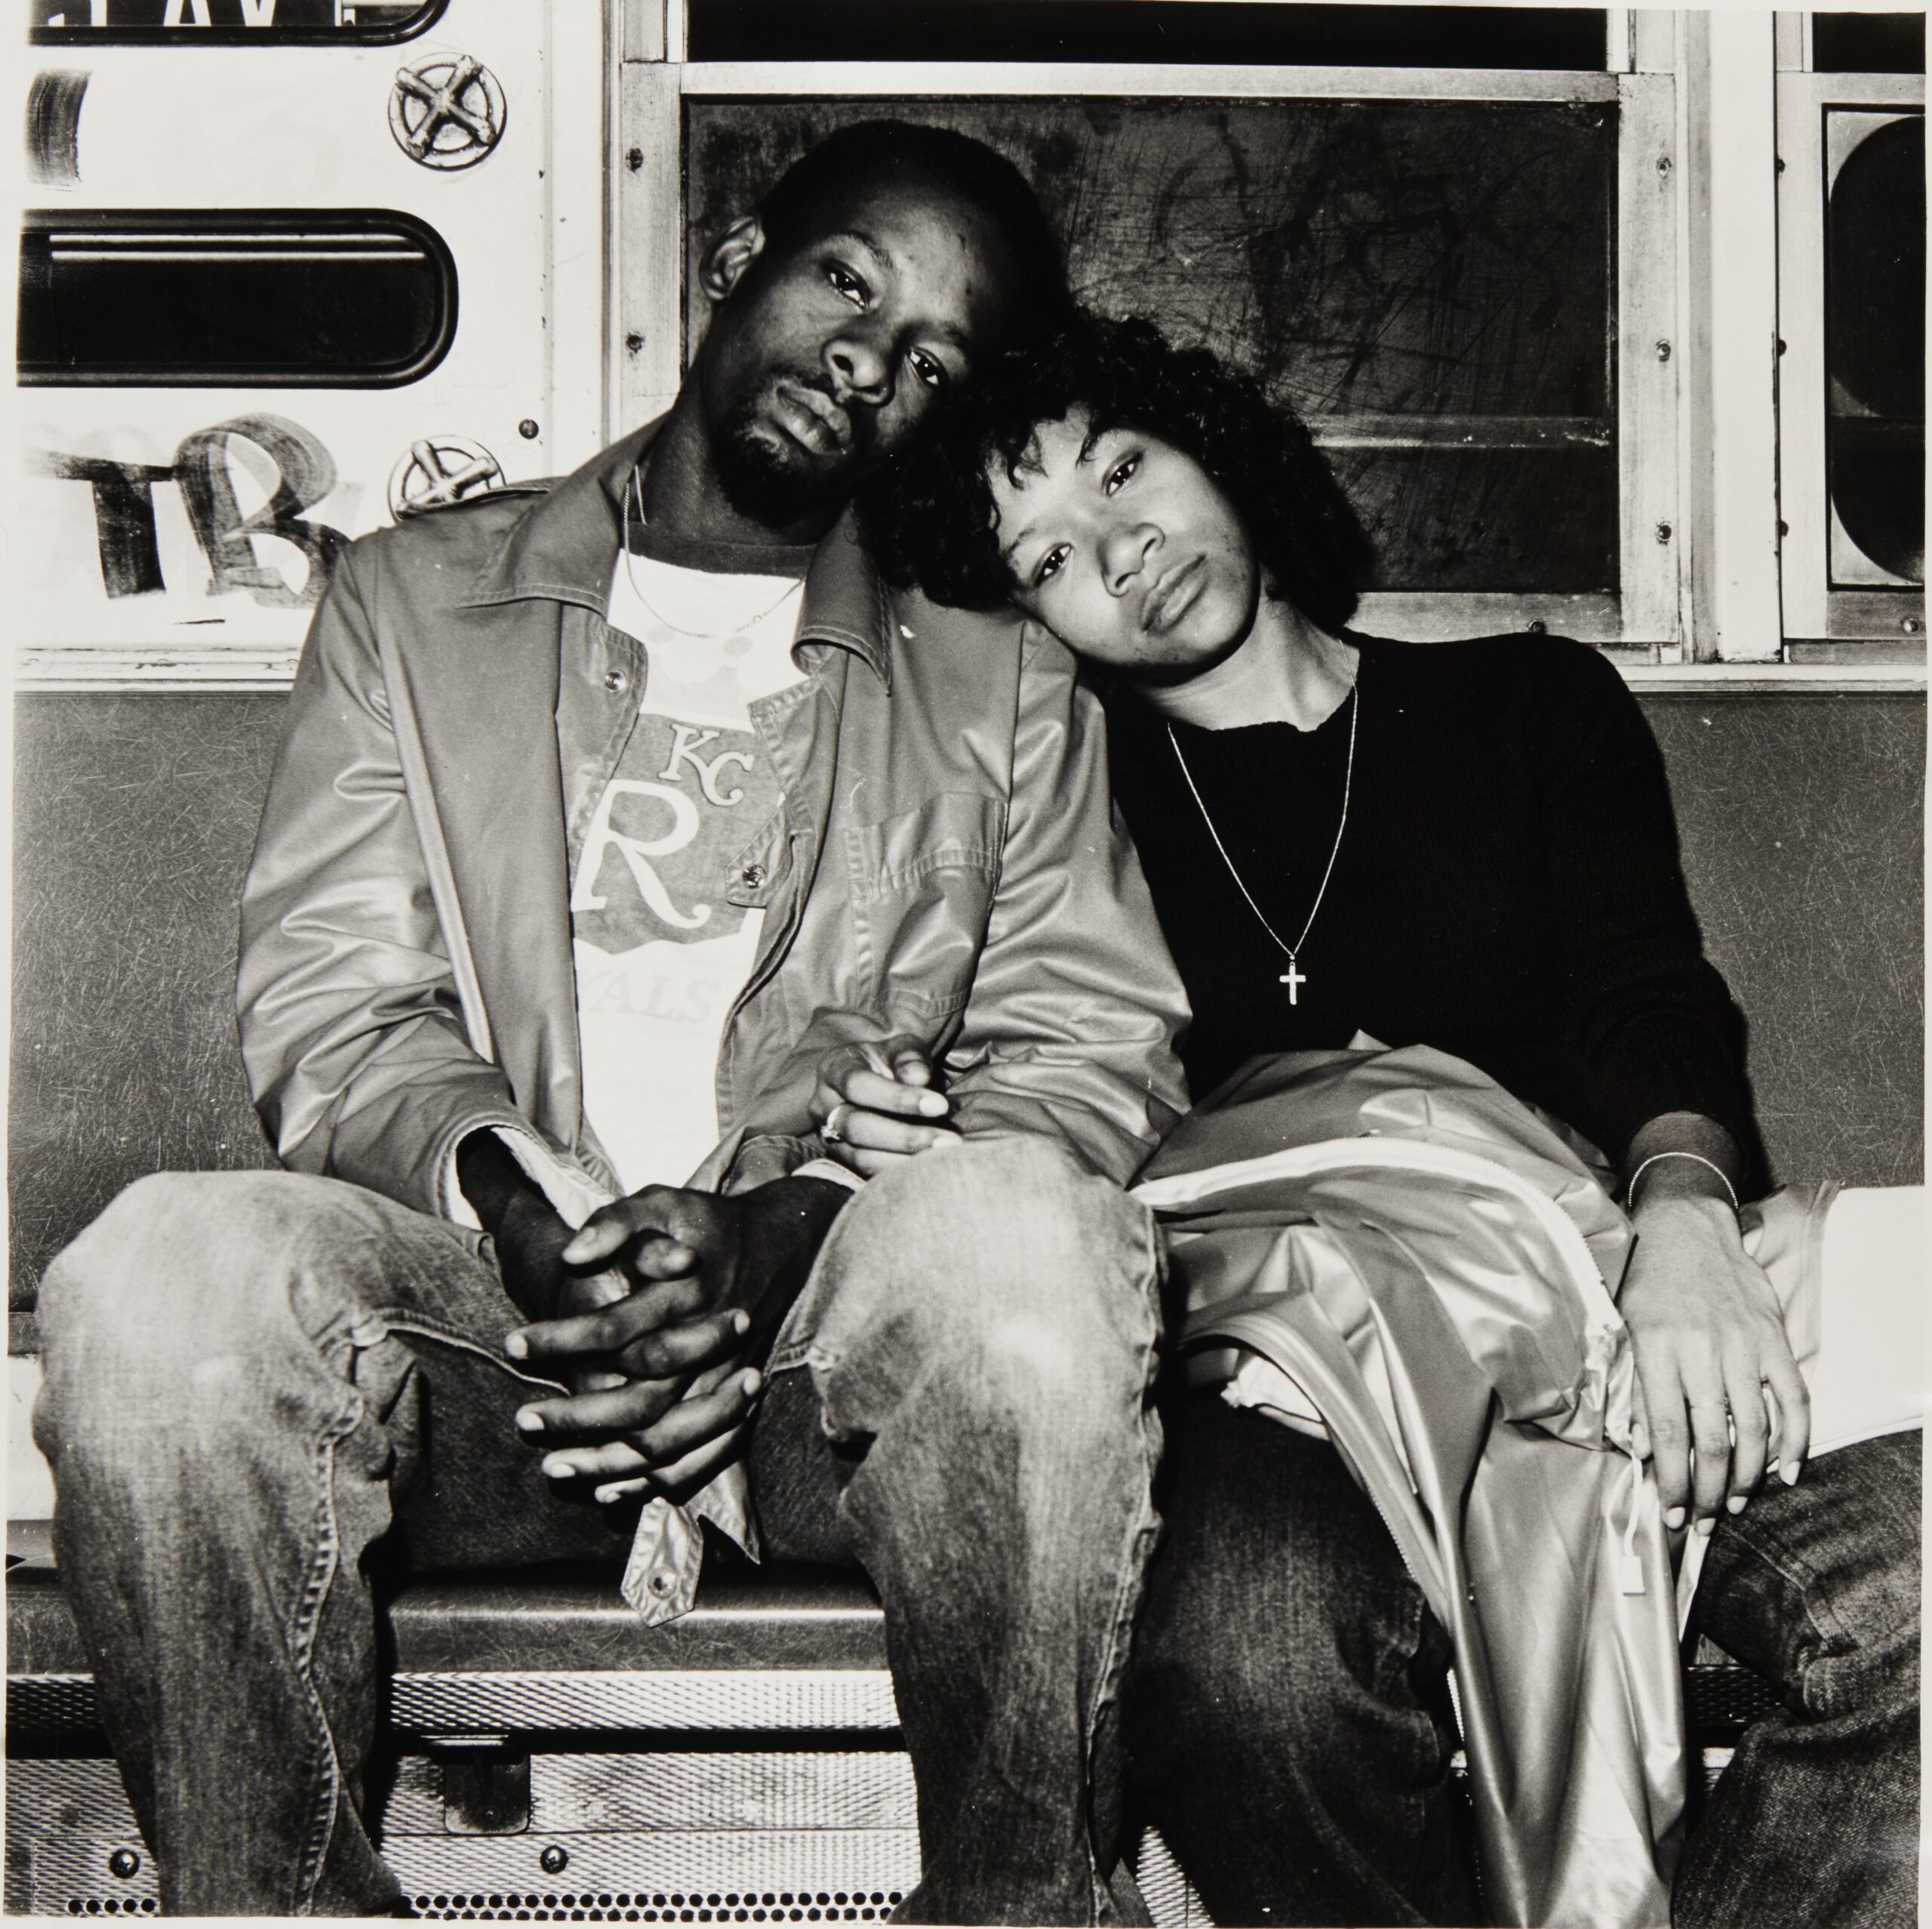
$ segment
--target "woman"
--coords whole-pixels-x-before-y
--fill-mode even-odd
[[[1079,318],[1044,351],[997,371],[957,416],[862,505],[869,544],[888,573],[948,604],[1016,603],[1088,661],[1107,700],[1115,786],[1195,1014],[1183,1053],[1197,1102],[1251,1055],[1374,1040],[1447,1051],[1588,1135],[1621,1169],[1638,1239],[1617,1303],[1631,1331],[1666,1518],[1714,1538],[1699,1609],[1707,1630],[1773,1672],[1808,1712],[1800,1626],[1836,1607],[1763,1581],[1767,1546],[1786,1551],[1823,1520],[1870,1521],[1917,1516],[1916,1441],[1883,1441],[1832,1455],[1795,1491],[1807,1441],[1807,1400],[1770,1284],[1740,1243],[1737,1203],[1759,1172],[1735,1012],[1702,950],[1682,883],[1662,764],[1636,706],[1607,661],[1572,642],[1535,635],[1415,647],[1349,631],[1369,546],[1306,429],[1206,352],[1173,349],[1149,324]],[[1211,1398],[1170,1401],[1164,1541],[1151,1580],[1127,1712],[1134,1768],[1165,1834],[1221,1921],[1468,1921],[1477,1916],[1442,1772],[1454,1738],[1441,1694],[1442,1638],[1332,1450]],[[1682,1861],[1678,1921],[1885,1920],[1911,1907],[1911,1870],[1863,1847],[1914,1832],[1916,1665],[1906,1683],[1900,1597],[1887,1599],[1866,1697],[1807,1752],[1806,1724],[1752,1731]],[[818,1111],[861,1171],[939,1140],[944,1105],[922,1059],[889,1044],[826,1067]],[[1820,1806],[1859,1818],[1851,1841]]]

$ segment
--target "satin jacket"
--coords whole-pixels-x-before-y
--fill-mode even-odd
[[[556,485],[498,491],[361,539],[341,558],[308,635],[244,894],[238,993],[243,1054],[257,1106],[286,1165],[358,1183],[421,1210],[454,1217],[453,1148],[478,1128],[526,1128],[608,1191],[612,1176],[583,1121],[558,727],[560,652],[604,620],[619,540],[617,491],[656,431],[653,424]],[[887,591],[844,522],[819,544],[806,583],[795,655],[807,678],[754,707],[753,723],[783,781],[785,805],[734,866],[731,901],[765,909],[758,958],[730,1014],[716,1072],[719,1143],[692,1149],[697,1184],[737,1190],[791,1171],[820,1152],[806,1108],[820,1059],[838,1044],[909,1032],[943,1058],[959,1127],[968,1137],[1044,1134],[1101,1174],[1127,1180],[1186,1104],[1172,1041],[1187,1010],[1130,845],[1110,814],[1100,715],[1058,641],[1011,615],[971,615]]]
[[[1632,1438],[1633,1352],[1613,1300],[1631,1244],[1630,1227],[1576,1143],[1472,1066],[1430,1048],[1258,1058],[1195,1110],[1161,1151],[1134,1195],[1159,1210],[1189,1312],[1182,1339],[1197,1380],[1228,1382],[1230,1398],[1327,1435],[1381,1513],[1432,1609],[1451,1637],[1487,1914],[1495,1923],[1640,1929],[1666,1922],[1685,1796],[1686,1756],[1678,1650],[1678,1603],[1654,1483]]]

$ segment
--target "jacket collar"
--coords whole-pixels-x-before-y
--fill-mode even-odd
[[[662,417],[614,444],[540,495],[510,528],[480,571],[460,607],[481,607],[533,599],[577,605],[607,618],[608,593],[620,537],[619,503],[630,471],[655,441]],[[890,689],[891,612],[886,589],[861,546],[848,510],[820,541],[807,574],[798,641],[829,643],[858,655]]]

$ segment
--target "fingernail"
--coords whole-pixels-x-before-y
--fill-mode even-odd
[[[575,1471],[569,1462],[560,1457],[546,1460],[542,1464],[542,1471],[546,1477],[553,1479],[568,1478]]]
[[[922,1094],[919,1101],[919,1110],[926,1116],[936,1118],[943,1116],[949,1109],[949,1102],[944,1094],[929,1091]]]
[[[949,1132],[936,1132],[931,1137],[926,1147],[927,1150],[955,1148],[963,1144],[964,1141],[957,1134]]]
[[[1780,1478],[1787,1486],[1795,1485],[1799,1479],[1801,1463],[1794,1459],[1780,1467]]]
[[[1725,1503],[1727,1512],[1734,1515],[1742,1513],[1747,1503],[1747,1496],[1740,1494],[1733,1494],[1728,1497]]]
[[[1709,1537],[1714,1531],[1715,1522],[1715,1517],[1707,1515],[1700,1518],[1697,1523],[1697,1531],[1702,1537]]]
[[[522,1358],[528,1357],[529,1349],[527,1340],[521,1332],[509,1334],[503,1342],[505,1352],[512,1358]]]
[[[1670,1508],[1665,1515],[1665,1524],[1669,1530],[1674,1532],[1681,1530],[1684,1524],[1686,1515],[1684,1507],[1678,1506]]]
[[[733,1331],[741,1337],[749,1331],[751,1323],[749,1313],[741,1309],[733,1312],[731,1322]]]
[[[599,1505],[609,1505],[623,1497],[622,1490],[616,1488],[605,1488],[595,1490],[594,1498]]]
[[[519,1430],[530,1433],[542,1432],[544,1423],[543,1415],[536,1410],[526,1408],[518,1411],[515,1417],[515,1424]]]
[[[761,1374],[756,1370],[752,1370],[743,1374],[741,1381],[741,1390],[746,1397],[755,1395],[760,1389],[762,1383]]]
[[[560,1257],[566,1263],[579,1263],[591,1257],[591,1252],[583,1238],[580,1235],[571,1241],[562,1251]]]

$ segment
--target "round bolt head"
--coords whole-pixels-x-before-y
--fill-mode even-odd
[[[539,423],[534,418],[524,418],[518,425],[519,435],[526,439],[535,439],[540,435],[540,429]]]
[[[138,1853],[126,1847],[112,1851],[108,1860],[109,1869],[112,1875],[122,1880],[130,1879],[139,1872],[141,1866],[141,1859]]]
[[[567,1868],[569,1860],[568,1852],[560,1845],[552,1844],[543,1847],[539,1857],[540,1865],[545,1872],[553,1875],[561,1873]]]

